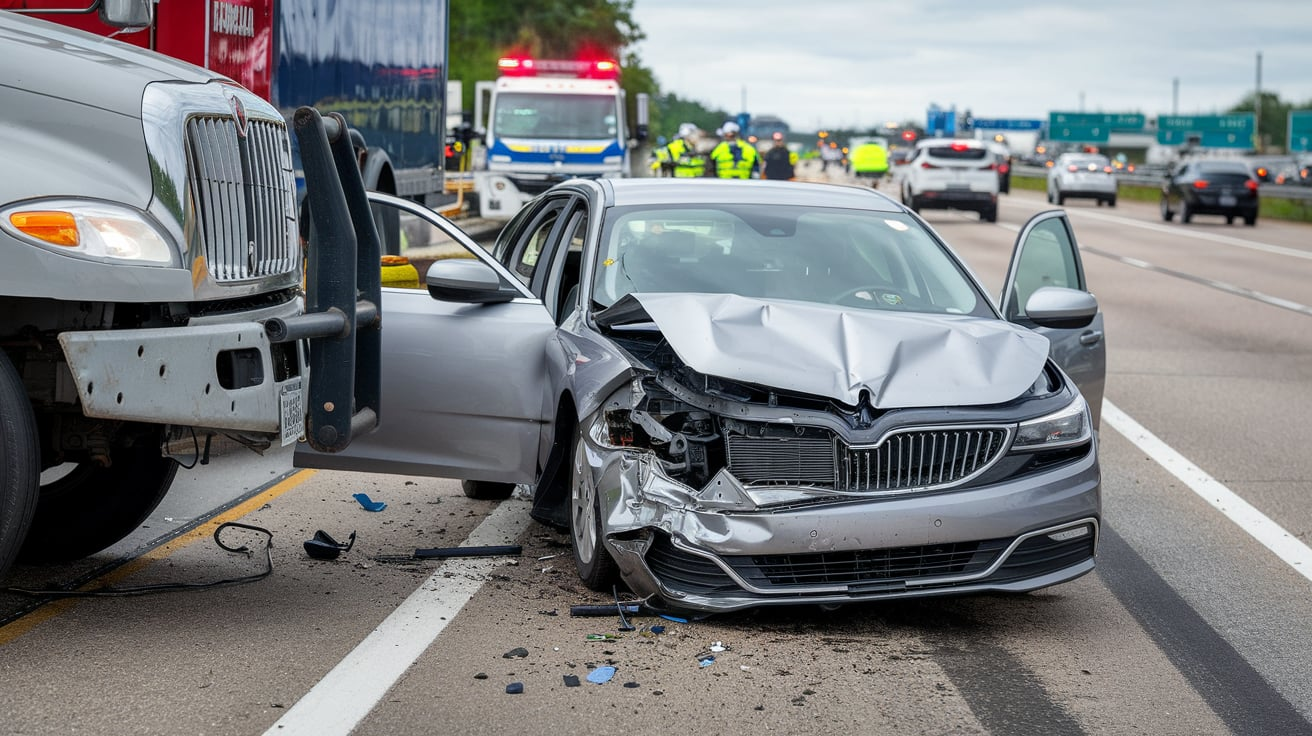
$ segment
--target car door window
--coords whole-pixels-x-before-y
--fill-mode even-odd
[[[525,286],[531,286],[542,259],[543,252],[551,241],[552,233],[561,224],[561,216],[569,201],[566,197],[547,201],[542,205],[515,242],[510,247],[505,264]]]
[[[1058,213],[1036,216],[1022,233],[1020,245],[1014,259],[1007,283],[1011,284],[1011,292],[1004,301],[1006,319],[1013,321],[1026,318],[1025,304],[1038,288],[1049,286],[1085,290],[1085,284],[1073,234],[1064,214]]]

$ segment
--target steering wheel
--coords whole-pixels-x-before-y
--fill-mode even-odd
[[[869,308],[894,309],[904,308],[908,303],[907,297],[901,292],[895,289],[888,288],[886,284],[875,284],[873,285],[864,285],[849,289],[841,293],[830,300],[831,304]]]

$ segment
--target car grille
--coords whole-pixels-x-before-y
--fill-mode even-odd
[[[295,269],[297,248],[291,159],[285,127],[265,120],[249,120],[246,136],[238,136],[237,124],[231,116],[195,116],[187,121],[189,183],[196,207],[198,228],[201,233],[210,277],[220,283],[250,280],[289,272]]]
[[[1000,457],[1007,444],[1009,433],[1004,427],[906,431],[888,436],[875,447],[851,447],[836,438],[814,435],[795,437],[756,437],[737,434],[729,436],[726,444],[729,470],[742,482],[750,486],[773,485],[812,485],[847,492],[896,492],[914,489],[929,489],[957,483],[985,469]]]
[[[1006,546],[1005,540],[984,541],[853,551],[784,555],[764,555],[725,557],[726,563],[747,582],[757,588],[832,586],[975,574],[986,569]]]

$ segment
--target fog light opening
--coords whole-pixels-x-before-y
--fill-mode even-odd
[[[1076,527],[1062,530],[1048,534],[1048,538],[1054,541],[1063,542],[1079,538],[1090,534],[1090,529],[1086,524]]]

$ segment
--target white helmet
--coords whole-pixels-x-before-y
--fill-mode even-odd
[[[740,132],[740,128],[738,124],[732,121],[726,121],[721,128],[724,134],[736,134]]]
[[[692,136],[697,130],[696,125],[690,122],[686,122],[679,125],[677,137],[682,138],[686,138]]]

